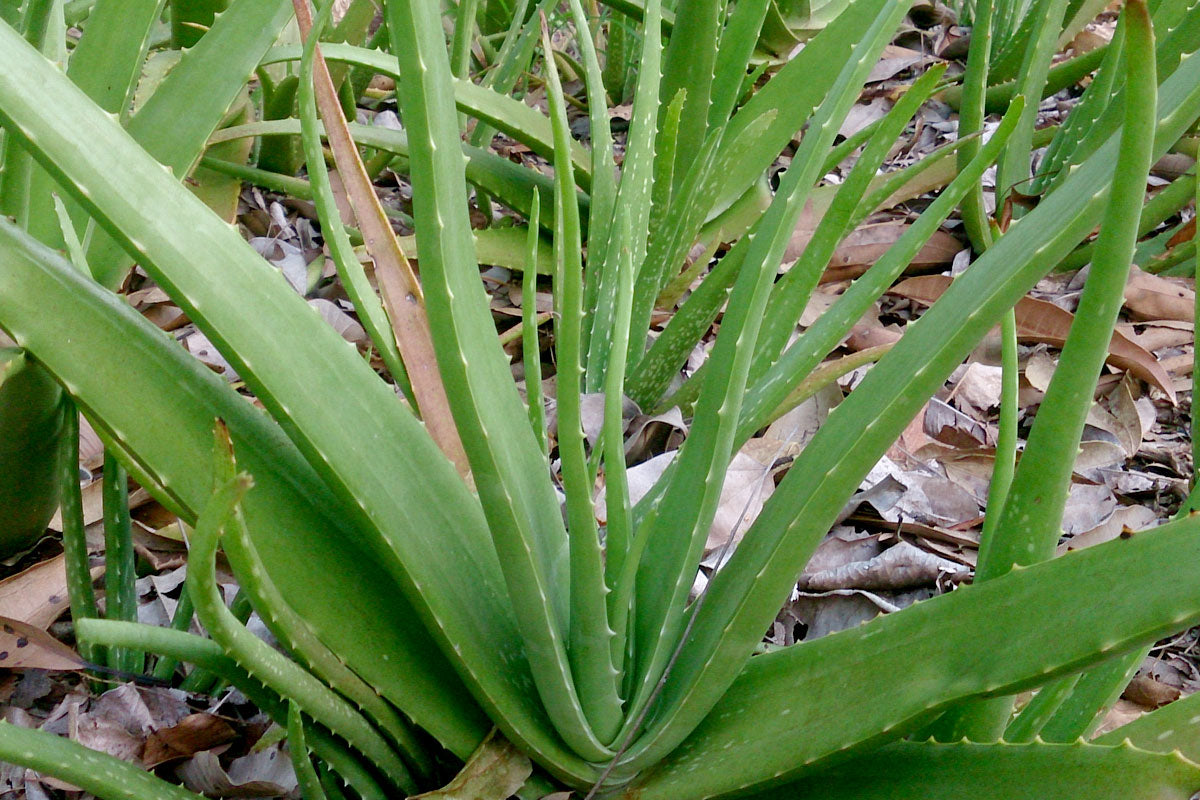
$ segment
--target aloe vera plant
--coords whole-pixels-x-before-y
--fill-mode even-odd
[[[561,787],[630,799],[739,796],[1024,796],[1032,780],[1040,797],[1188,797],[1200,787],[1200,729],[1176,708],[1131,725],[1131,744],[1064,736],[1079,717],[1090,721],[1124,668],[1120,659],[1200,619],[1200,520],[1182,518],[1161,528],[1050,561],[1076,443],[1117,309],[1112,304],[1143,213],[1142,192],[1150,160],[1174,145],[1200,115],[1200,62],[1184,42],[1200,16],[1189,8],[1156,48],[1149,9],[1131,0],[1123,21],[1123,64],[1130,99],[1105,120],[1105,137],[1058,146],[1072,168],[1034,209],[993,242],[871,371],[799,456],[700,597],[688,598],[727,468],[739,446],[776,413],[1002,154],[1028,153],[1018,95],[989,141],[963,150],[956,176],[893,248],[831,310],[790,345],[792,330],[836,243],[896,187],[872,176],[903,123],[936,87],[936,72],[877,127],[852,173],[831,202],[812,247],[784,279],[775,281],[787,241],[834,152],[835,134],[909,5],[880,0],[828,4],[841,12],[743,103],[744,80],[772,3],[677,2],[673,25],[657,0],[624,6],[643,23],[627,147],[619,173],[604,109],[605,75],[580,2],[569,5],[591,115],[591,150],[571,140],[550,37],[537,13],[512,19],[512,50],[541,43],[548,115],[463,79],[475,4],[462,3],[453,50],[445,38],[438,2],[390,0],[384,6],[391,56],[341,44],[324,55],[395,74],[404,140],[365,144],[402,149],[413,190],[420,288],[402,299],[422,307],[436,360],[436,373],[422,378],[388,324],[371,325],[380,350],[398,354],[413,378],[443,387],[448,411],[416,394],[416,412],[237,235],[178,181],[200,158],[200,144],[172,147],[136,122],[150,105],[122,125],[6,24],[0,24],[0,123],[75,204],[64,218],[95,228],[95,252],[137,261],[222,351],[266,409],[255,409],[107,289],[113,266],[87,275],[21,226],[0,220],[0,327],[89,416],[108,448],[155,497],[193,526],[188,595],[213,639],[125,622],[79,619],[81,639],[119,652],[151,652],[204,667],[240,687],[287,732],[306,797],[323,797],[321,775],[335,773],[363,798],[416,793],[444,779],[432,741],[465,762],[493,729],[540,768],[524,793]],[[1057,378],[1053,414],[1032,439],[984,544],[980,582],[859,627],[767,654],[753,654],[801,569],[859,482],[952,370],[1034,284],[1100,225],[1087,292],[1101,311],[1072,331],[1073,377]],[[526,408],[501,348],[479,278],[467,182],[529,214],[525,290],[532,296],[540,227],[552,240],[560,509],[538,392]],[[721,312],[720,334],[702,371],[685,384],[693,405],[691,433],[666,474],[643,501],[632,504],[625,484],[621,399],[628,393],[647,406],[669,402],[670,379]],[[183,796],[126,766],[58,740],[0,725],[0,758],[56,774],[102,797]],[[1006,702],[979,703],[1035,687],[1061,700],[1045,725],[1059,735],[1057,745],[1019,737],[938,743],[923,735]],[[738,240],[680,308],[648,350],[651,311],[670,284],[684,276],[687,252],[706,236]],[[554,181],[460,144],[460,112],[526,141],[554,163]],[[245,591],[291,657],[266,648],[229,615],[215,589],[212,561],[220,541]],[[269,123],[292,134],[304,132],[313,192],[331,241],[343,224],[329,200],[315,102],[303,85],[299,119]],[[300,59],[318,94],[331,91],[310,45],[265,53],[271,37],[255,36],[255,59]],[[590,452],[582,429],[580,396],[587,389],[606,394],[603,436]],[[230,16],[258,11],[281,26],[288,14],[259,0],[234,0],[193,49],[204,47]],[[760,177],[802,126],[801,145],[772,197]],[[458,469],[428,430],[449,422],[461,440],[466,469]],[[1123,603],[1103,608],[1082,587],[1119,576]],[[607,523],[598,527],[592,499],[597,472],[603,470]],[[39,310],[50,304],[70,323],[70,335]],[[490,30],[500,12],[486,3],[481,30]],[[524,339],[526,362],[538,363],[535,336]],[[322,8],[309,36],[320,36],[331,9]],[[341,168],[345,131],[331,129]],[[176,388],[159,402],[163,376]]]

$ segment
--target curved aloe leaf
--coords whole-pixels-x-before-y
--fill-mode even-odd
[[[212,638],[244,668],[281,696],[299,705],[309,714],[370,759],[390,781],[407,793],[416,792],[416,785],[404,763],[386,740],[344,699],[330,690],[311,674],[247,630],[226,606],[216,579],[215,562],[219,540],[224,530],[235,522],[241,499],[254,483],[243,472],[218,487],[200,515],[189,539],[187,590],[195,604],[196,614]],[[231,448],[227,430],[220,426],[218,448]]]
[[[130,763],[86,747],[72,740],[45,731],[22,728],[7,722],[0,722],[0,759],[23,766],[68,782],[105,800],[125,800],[129,798],[162,798],[166,800],[203,800],[201,796],[169,783]]]

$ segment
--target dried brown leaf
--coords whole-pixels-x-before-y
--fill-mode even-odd
[[[79,655],[44,631],[25,622],[7,617],[0,617],[0,667],[12,669],[40,669],[62,671],[72,671],[84,668],[88,665]]]
[[[1074,315],[1048,302],[1024,296],[1015,307],[1018,337],[1025,342],[1041,342],[1061,347],[1066,340]],[[1114,331],[1109,347],[1108,363],[1131,373],[1163,391],[1174,404],[1176,395],[1170,377],[1152,353],[1139,346],[1119,331]],[[936,275],[910,278],[893,287],[890,292],[928,305],[937,300],[949,286],[952,280],[949,276]]]

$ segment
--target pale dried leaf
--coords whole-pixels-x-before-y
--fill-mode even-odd
[[[498,732],[493,731],[476,750],[453,780],[443,788],[415,796],[424,800],[506,800],[520,788],[532,773],[532,764],[527,756],[501,736]]]
[[[0,668],[58,670],[72,671],[84,668],[87,664],[79,655],[44,631],[25,622],[0,616]]]
[[[181,778],[188,789],[213,797],[232,798],[277,797],[286,795],[295,789],[297,783],[291,761],[278,746],[273,746],[234,760],[227,771],[222,767],[216,754],[211,751],[200,751],[176,768],[176,774]]]

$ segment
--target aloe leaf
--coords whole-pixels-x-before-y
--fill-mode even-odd
[[[829,67],[845,63],[851,52],[880,10],[888,4],[879,0],[854,0],[834,21],[806,43],[805,48],[778,71],[731,119],[723,141],[723,148],[736,155],[722,191],[712,202],[712,214],[721,211],[745,193],[766,170],[808,120],[829,89],[837,75],[837,70]],[[758,118],[772,109],[779,112],[765,136],[748,148],[740,135]]]
[[[309,623],[295,612],[273,583],[246,529],[245,522],[239,511],[225,530],[224,549],[238,577],[241,590],[245,591],[255,609],[277,638],[311,671],[351,702],[374,722],[415,768],[421,777],[428,777],[432,770],[432,764],[417,741],[409,723],[371,687],[349,668],[342,659],[321,642]]]
[[[1009,573],[1002,577],[926,601],[858,627],[750,659],[735,682],[687,741],[633,783],[629,794],[652,800],[676,797],[683,791],[695,796],[715,796],[813,774],[821,768],[906,734],[939,708],[966,697],[1013,693],[1074,671],[1192,624],[1200,615],[1200,584],[1195,579],[1200,548],[1200,519],[1188,519]],[[1112,575],[1122,575],[1122,595],[1132,601],[1115,606],[1095,603],[1091,593],[1078,590],[1096,580],[1111,583]],[[1056,609],[1031,626],[1028,609]],[[899,673],[907,676],[903,688],[886,678]],[[1005,643],[1001,657],[997,657],[996,642]]]
[[[741,88],[759,36],[770,0],[752,0],[735,5],[722,33],[714,67],[714,77],[707,123],[710,130],[726,123],[741,94]]]
[[[801,256],[777,283],[766,311],[764,326],[750,374],[751,381],[760,377],[784,349],[838,243],[850,230],[850,224],[872,178],[908,122],[932,92],[945,70],[935,68],[930,69],[915,83],[885,116],[876,134],[868,143],[838,191]]]
[[[605,261],[590,261],[589,266],[596,279],[589,279],[590,312],[587,365],[587,387],[596,391],[604,385],[612,337],[612,318],[616,305],[616,282],[619,269],[619,251],[626,246],[630,248],[634,264],[644,268],[650,229],[654,182],[658,180],[655,147],[659,140],[658,125],[661,73],[662,51],[657,22],[661,14],[661,0],[650,0],[648,7],[649,21],[643,38],[621,182],[615,202],[616,206],[630,209],[630,224],[626,230],[627,242],[611,240],[601,245],[599,253]],[[640,357],[640,351],[630,352],[630,361]],[[631,346],[641,340],[630,338]],[[610,235],[619,229],[610,227]]]
[[[106,452],[104,460],[103,507],[105,551],[106,618],[114,620],[137,621],[136,560],[133,544],[128,496],[127,472],[110,452]],[[111,649],[107,652],[109,668],[128,673],[141,673],[144,659],[140,653],[123,649]]]
[[[1136,746],[1157,752],[1167,752],[1178,751],[1186,758],[1194,760],[1200,757],[1200,695],[1193,694],[1173,702],[1163,707],[1143,715],[1133,721],[1095,738],[1094,743],[1110,745],[1128,741]]]
[[[1119,310],[1136,240],[1147,175],[1152,159],[1157,92],[1151,22],[1144,0],[1132,0],[1125,6],[1128,65],[1125,122],[1121,135],[1116,168],[1089,277],[1060,362],[1032,430],[993,536],[981,541],[977,580],[985,580],[1006,571],[1013,564],[1028,564],[1051,556],[1058,539],[1075,453]]]
[[[438,143],[456,140],[457,130],[450,73],[439,22],[423,4],[398,1],[388,5],[388,25],[405,79],[398,83],[401,110],[410,133],[410,161],[417,229],[422,231],[418,253],[439,366],[471,465],[487,524],[499,563],[486,577],[492,581],[503,574],[512,603],[506,616],[489,624],[512,626],[512,606],[522,634],[508,627],[515,652],[503,655],[524,665],[521,641],[531,650],[528,665],[554,731],[581,757],[601,760],[609,752],[586,723],[563,649],[568,629],[569,547],[556,497],[544,470],[545,460],[528,424],[504,354],[499,346],[473,256],[462,158],[456,148],[438,147]],[[531,687],[510,678],[504,690],[506,703],[519,701],[532,706]],[[586,775],[591,769],[556,754],[547,760],[560,769]],[[491,633],[476,644],[492,654],[476,663],[498,662],[496,636]],[[505,737],[535,752],[552,743],[528,742],[529,733],[514,737],[515,723]],[[510,709],[504,721],[531,724],[543,738],[547,734],[544,716],[517,721]],[[461,640],[464,630],[452,638],[456,649],[470,644]],[[455,554],[449,564],[470,557],[468,552]],[[494,681],[496,677],[482,672],[476,679]],[[491,549],[484,543],[474,542],[474,550]]]
[[[1140,647],[1095,667],[1082,675],[1071,694],[1042,729],[1041,739],[1051,742],[1068,742],[1089,738],[1103,721],[1106,714],[1118,699],[1146,657],[1149,647]]]
[[[157,498],[191,522],[212,489],[208,478],[194,468],[211,450],[212,419],[226,419],[247,468],[256,474],[259,486],[246,497],[244,508],[256,546],[281,592],[323,640],[378,690],[462,758],[469,754],[491,726],[481,712],[466,700],[466,691],[403,597],[396,597],[393,581],[342,519],[337,502],[278,427],[127,305],[101,289],[58,256],[12,228],[0,223],[0,249],[4,254],[0,276],[0,326],[39,354],[49,372],[66,385],[97,427],[108,448],[121,447],[141,484],[154,488]],[[174,386],[171,403],[144,403],[130,398],[156,398],[162,393],[162,376],[170,375]],[[39,312],[48,301],[56,304],[76,335],[64,338],[59,319]],[[143,364],[144,370],[128,370],[130,363]],[[315,318],[307,310],[299,323]],[[113,386],[123,387],[129,394],[114,393]]]
[[[790,800],[900,800],[919,796],[925,800],[959,800],[965,797],[988,797],[997,800],[1016,800],[1027,797],[1031,787],[1042,800],[1073,800],[1083,795],[1098,800],[1122,800],[1133,797],[1161,800],[1187,800],[1200,782],[1200,766],[1179,754],[1151,751],[1126,743],[1106,747],[1093,744],[990,744],[956,743],[948,744],[899,742],[794,784],[752,795],[754,799],[783,798]]]
[[[787,172],[771,205],[750,242],[711,357],[714,366],[699,399],[693,427],[678,456],[676,468],[664,495],[636,579],[634,645],[638,649],[636,689],[630,706],[636,713],[647,707],[683,633],[685,606],[716,506],[737,433],[738,418],[755,345],[777,268],[822,163],[817,156],[830,146],[839,124],[854,102],[871,66],[909,8],[903,1],[886,6],[873,21],[834,82],[795,157],[795,167]],[[703,713],[677,714],[668,701],[666,713],[659,715],[630,751],[641,765],[653,762],[670,750],[699,720]],[[706,685],[703,694],[719,692],[720,683]]]
[[[623,406],[624,402],[625,362],[632,311],[635,269],[630,248],[622,247],[618,273],[614,344],[605,390],[604,431],[605,500],[607,514],[605,560],[605,582],[610,591],[616,589],[627,564],[633,533],[633,524],[625,459]],[[622,604],[629,596],[613,591],[608,597],[608,612],[611,626],[615,634],[612,639],[614,663],[623,665],[627,639],[625,626],[617,621],[627,619],[628,606]],[[628,211],[622,207],[618,221],[618,228],[629,228]],[[618,241],[627,241],[626,233],[621,233]]]
[[[673,98],[682,91],[685,97],[676,149],[674,173],[677,185],[687,171],[687,164],[707,137],[709,113],[719,44],[725,8],[724,0],[681,0],[676,6],[677,14],[675,26],[663,55],[661,93],[662,97]]]
[[[310,180],[310,188],[329,250],[347,295],[353,304],[366,332],[392,376],[415,404],[407,371],[387,315],[351,245],[349,237],[344,229],[333,191],[321,144],[321,124],[318,119],[316,99],[312,86],[312,62],[309,56],[302,60],[305,82],[301,87],[297,76],[296,84],[300,110],[303,154]]]
[[[528,146],[537,154],[549,159],[554,156],[553,134],[550,123],[546,116],[533,108],[493,90],[459,78],[452,78],[451,90],[458,109],[484,122]],[[327,44],[322,47],[322,54],[327,60],[353,64],[402,81],[395,57],[380,51],[340,44]],[[591,185],[591,158],[583,146],[573,141],[571,145],[572,163],[578,185],[586,191]],[[294,45],[273,47],[260,62],[264,65],[286,61],[298,61],[302,54],[301,47]]]
[[[602,73],[594,43],[583,8],[579,0],[571,0],[570,7],[585,70],[585,85],[587,91],[593,179],[590,192],[591,204],[589,210],[589,260],[595,258],[594,263],[604,263],[603,247],[610,241],[610,225],[614,224],[613,209],[616,198],[617,187],[612,135]],[[592,304],[585,302],[584,308],[591,308]]]
[[[1054,164],[1057,168],[1049,183],[1052,187],[1060,184],[1072,167],[1093,154],[1120,126],[1123,113],[1125,91],[1123,87],[1107,96],[1097,93],[1097,100],[1079,111],[1081,118],[1080,125],[1064,133],[1067,138],[1067,152]],[[1200,48],[1200,4],[1193,2],[1183,12],[1176,3],[1163,3],[1159,5],[1159,15],[1173,9],[1179,15],[1177,25],[1156,26],[1156,69],[1160,83],[1166,81],[1183,63],[1188,55]],[[1075,140],[1081,129],[1083,136]]]
[[[11,555],[27,547],[43,535],[58,503],[59,492],[57,471],[58,449],[64,426],[65,408],[61,388],[24,352],[15,348],[0,348],[0,474],[6,476],[0,482],[0,553]]]
[[[389,744],[357,711],[301,667],[273,649],[238,622],[226,606],[216,581],[215,562],[219,539],[224,529],[234,522],[241,498],[254,483],[244,472],[219,487],[201,513],[189,539],[187,589],[196,606],[196,613],[209,635],[252,674],[289,701],[297,703],[308,713],[365,755],[397,786],[407,793],[416,792],[416,785],[406,766]],[[226,440],[217,447],[232,448],[227,431],[218,426]]]
[[[1079,673],[1061,677],[1053,680],[1041,687],[1029,702],[1011,721],[1004,730],[1002,740],[1007,743],[1019,744],[1033,742],[1047,722],[1051,719],[1062,703],[1071,693],[1080,678]]]
[[[910,326],[904,338],[871,370],[862,384],[836,409],[781,482],[727,564],[713,580],[690,637],[676,665],[672,687],[711,687],[723,682],[705,674],[717,669],[733,677],[790,591],[799,572],[847,498],[919,408],[1002,315],[1064,254],[1093,229],[1102,214],[1114,162],[1115,139],[1070,176],[1070,191],[1056,191],[1019,223],[1024,233],[1002,237],[918,322]],[[1161,88],[1163,116],[1156,132],[1155,153],[1162,153],[1200,113],[1200,59],[1190,58]],[[673,702],[671,685],[662,702]]]
[[[74,404],[68,397],[64,397],[63,408],[64,426],[57,466],[60,485],[61,509],[63,533],[64,565],[72,620],[79,620],[98,616],[86,540],[79,472],[79,416]],[[89,644],[80,643],[80,654],[89,662],[98,663],[98,655]]]
[[[475,21],[480,0],[460,0],[456,13],[453,37],[451,43],[450,59],[452,74],[458,79],[469,79],[470,57],[471,59],[470,47],[475,33]]]
[[[40,730],[23,728],[4,721],[0,726],[0,756],[5,762],[22,766],[67,782],[105,800],[154,797],[166,800],[201,800],[202,796],[195,794],[161,779],[135,765],[89,748],[70,739]]]
[[[542,37],[551,120],[556,137],[555,188],[556,223],[554,287],[558,314],[555,321],[557,370],[555,378],[558,409],[558,439],[569,539],[570,563],[570,605],[568,653],[580,704],[597,739],[608,745],[622,723],[621,699],[618,694],[618,672],[611,658],[613,633],[607,617],[603,563],[592,498],[594,481],[588,467],[580,400],[583,388],[582,339],[583,313],[583,266],[578,212],[570,200],[574,187],[569,175],[567,147],[570,137],[561,85],[554,63],[548,29],[543,22]]]
[[[1040,97],[1052,57],[1056,48],[1057,38],[1067,5],[1067,0],[1036,0],[1036,6],[1029,11],[1028,18],[1039,20],[1031,36],[1021,40],[1025,45],[1016,91],[1027,98]],[[1032,141],[1039,103],[1028,101],[1015,131],[997,166],[996,181],[996,197],[998,206],[1018,185],[1023,186],[1030,176]]]
[[[310,758],[300,708],[295,702],[289,702],[287,727],[288,735],[288,749],[301,792],[304,800],[326,800],[326,795]]]
[[[105,110],[125,117],[148,47],[151,28],[161,15],[164,0],[120,0],[100,4],[88,18],[84,35],[72,52],[66,74],[90,97]],[[39,239],[56,247],[63,242],[58,223],[50,212],[54,183],[48,174],[39,170],[34,173],[30,190],[31,213],[28,230]],[[77,227],[85,220],[80,209],[72,202],[72,217]]]
[[[536,321],[536,283],[537,272],[536,268],[539,240],[539,204],[535,188],[535,199],[527,230],[526,259],[522,277],[522,345],[527,407],[530,424],[543,455],[549,459],[544,400],[542,388],[542,374],[540,341]]]

